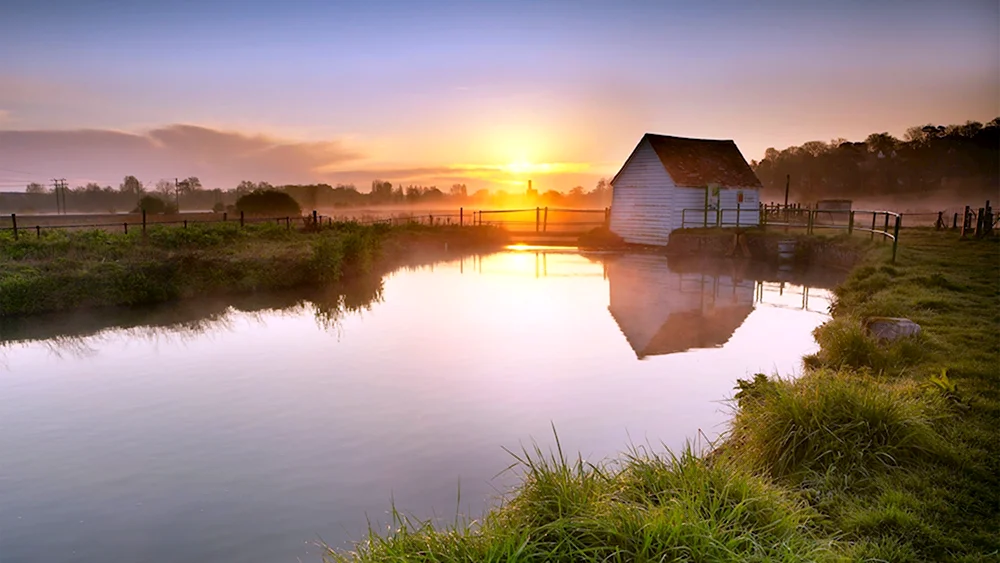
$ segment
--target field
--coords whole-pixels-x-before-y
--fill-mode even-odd
[[[888,264],[889,249],[875,246],[836,292],[834,319],[816,331],[820,352],[805,359],[807,373],[795,380],[762,374],[738,384],[730,433],[706,456],[633,447],[619,458],[594,465],[557,451],[511,451],[512,470],[521,472],[522,483],[504,498],[501,506],[477,520],[457,519],[450,527],[410,520],[396,509],[390,535],[374,531],[351,552],[328,551],[331,561],[996,561],[1000,550],[998,439],[1000,330],[1000,248],[996,239],[959,241],[955,233],[916,230],[908,234],[895,265]],[[868,316],[906,316],[924,327],[920,336],[888,344],[875,341],[862,326]]]

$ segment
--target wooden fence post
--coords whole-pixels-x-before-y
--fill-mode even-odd
[[[898,241],[902,215],[898,214],[896,217],[894,232],[894,236],[892,254],[892,263],[895,263],[897,251]]]
[[[953,216],[953,222],[952,229],[957,229],[958,227],[957,220],[958,222],[958,214],[956,211]]]
[[[541,214],[540,209],[541,208],[536,206],[536,232],[539,232],[540,230],[541,217],[540,216]]]
[[[286,216],[285,220],[286,230],[290,230],[290,217]]]
[[[852,209],[849,213],[849,217],[848,232],[849,235],[853,234],[854,227],[855,213]]]
[[[935,227],[936,230],[940,230],[942,229],[944,225],[943,216],[943,211],[939,211]]]
[[[543,216],[543,225],[542,230],[543,232],[547,232],[547,228],[548,210],[549,212],[547,205],[544,209]]]
[[[736,228],[738,229],[740,226],[740,215],[741,205],[738,201],[737,203],[736,216]]]
[[[317,211],[313,209],[312,214],[312,220],[313,226],[314,228],[318,228],[318,218]]]
[[[223,212],[222,222],[227,222],[228,218],[228,214],[227,212]]]
[[[245,219],[244,216],[244,211],[241,210],[240,213],[240,217],[239,224],[240,228],[243,228]]]
[[[464,226],[464,207],[460,207],[459,220],[460,218],[459,226]]]
[[[36,237],[39,238],[40,238],[41,234],[40,226],[38,225],[36,225]],[[127,233],[127,222],[126,224],[126,235]]]
[[[146,235],[147,217],[146,211],[144,208],[142,211],[142,233],[144,237]]]
[[[887,234],[888,233],[889,223],[889,212],[885,212],[885,218],[883,232]],[[886,237],[884,236],[882,237],[883,241],[884,241]]]
[[[123,223],[124,234],[127,235],[128,233],[128,223],[126,222]],[[39,236],[40,236],[40,231],[38,232]]]
[[[13,234],[15,240],[18,240],[18,231],[17,224],[16,215],[17,214],[13,213],[11,215]]]
[[[187,229],[188,225],[188,220],[185,219],[183,223],[184,228]]]
[[[875,232],[876,224],[877,213],[873,211],[873,216],[872,220],[871,231],[870,240],[873,240]]]

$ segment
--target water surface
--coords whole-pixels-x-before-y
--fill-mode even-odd
[[[534,440],[549,448],[554,423],[565,449],[595,461],[615,455],[631,443],[680,448],[688,439],[708,443],[724,431],[735,380],[760,371],[793,375],[801,369],[801,356],[817,349],[810,332],[828,317],[830,276],[781,274],[755,263],[680,261],[649,255],[594,255],[526,250],[463,259],[361,280],[341,289],[251,296],[222,302],[190,302],[151,309],[95,312],[7,321],[0,329],[0,561],[178,562],[183,561],[291,562],[320,560],[319,540],[340,548],[363,536],[367,518],[385,524],[390,503],[417,517],[454,518],[456,511],[477,516],[515,477],[496,474],[513,461],[503,448],[515,449]]]

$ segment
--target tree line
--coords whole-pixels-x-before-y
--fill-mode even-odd
[[[393,184],[382,180],[373,180],[368,191],[361,191],[353,184],[307,184],[274,185],[265,181],[257,182],[246,180],[229,190],[206,189],[197,176],[178,180],[160,180],[150,185],[129,174],[116,188],[92,183],[75,187],[67,187],[62,195],[66,208],[75,212],[102,213],[124,212],[142,209],[172,212],[178,208],[182,211],[221,211],[234,210],[238,199],[253,192],[272,191],[287,193],[304,209],[318,209],[383,206],[426,206],[447,208],[470,207],[603,207],[610,205],[611,191],[609,183],[602,178],[591,191],[579,185],[566,193],[553,190],[540,191],[530,188],[524,191],[488,190],[482,189],[471,192],[465,184],[454,184],[445,191],[435,186]],[[0,193],[0,211],[25,213],[54,211],[56,207],[54,189],[33,182],[27,186],[26,193]]]
[[[872,197],[915,198],[938,195],[947,196],[959,201],[995,196],[1000,179],[1000,116],[984,124],[973,121],[958,125],[925,125],[910,127],[901,140],[885,132],[870,134],[864,141],[858,142],[836,139],[829,142],[813,141],[781,150],[768,148],[762,161],[752,161],[751,166],[763,184],[762,198],[781,201],[784,195],[786,179],[790,179],[790,202],[812,202],[819,199]]]

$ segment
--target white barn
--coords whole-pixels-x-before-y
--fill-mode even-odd
[[[733,141],[684,138],[646,133],[612,181],[613,197],[610,215],[610,230],[624,239],[627,243],[666,246],[671,231],[682,227],[715,226],[718,212],[723,226],[748,225],[756,225],[759,221],[759,200],[760,182]]]

